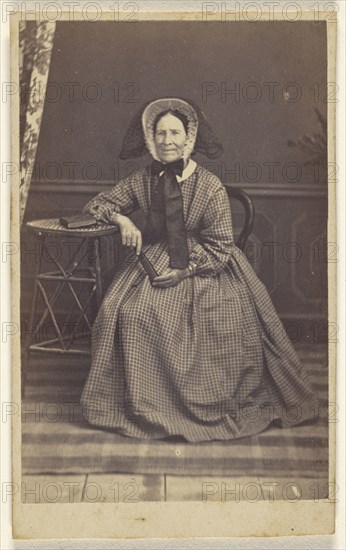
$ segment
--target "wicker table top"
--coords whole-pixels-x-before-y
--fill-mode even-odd
[[[33,220],[26,223],[26,226],[31,230],[39,234],[62,234],[66,236],[89,237],[96,237],[113,234],[118,232],[118,226],[105,224],[100,222],[95,223],[95,225],[87,227],[69,229],[61,224],[58,218],[54,218],[50,219],[45,219]]]

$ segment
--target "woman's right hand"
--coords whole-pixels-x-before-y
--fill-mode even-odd
[[[132,221],[128,217],[121,214],[115,214],[112,220],[114,223],[118,225],[121,233],[122,244],[126,246],[130,246],[136,249],[136,254],[139,255],[142,247],[142,235],[140,231]]]

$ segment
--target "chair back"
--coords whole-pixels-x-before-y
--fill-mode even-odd
[[[231,199],[235,199],[239,201],[242,205],[244,209],[244,220],[242,228],[238,238],[235,245],[243,251],[245,248],[248,238],[252,231],[254,222],[255,211],[252,199],[249,196],[246,192],[239,188],[235,188],[225,184],[225,188],[228,194],[229,198],[232,203]]]

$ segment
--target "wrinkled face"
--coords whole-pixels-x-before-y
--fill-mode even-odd
[[[176,117],[170,113],[166,113],[159,121],[156,128],[156,132],[154,138],[157,155],[161,162],[166,163],[171,163],[181,158],[182,156],[187,137],[183,123]]]

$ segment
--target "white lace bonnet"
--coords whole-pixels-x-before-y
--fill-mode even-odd
[[[163,112],[170,110],[179,112],[186,116],[188,123],[187,137],[183,152],[183,157],[186,161],[190,157],[194,149],[198,130],[198,119],[197,114],[191,105],[185,101],[177,98],[164,98],[153,101],[147,105],[142,114],[142,123],[145,142],[148,150],[155,160],[159,160],[156,151],[154,139],[154,123],[158,115]]]

